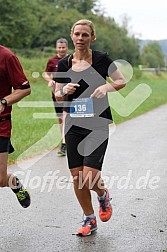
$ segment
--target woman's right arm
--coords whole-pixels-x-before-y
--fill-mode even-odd
[[[74,93],[76,89],[76,88],[80,86],[79,84],[69,83],[65,85],[60,83],[56,83],[55,88],[54,94],[57,101],[60,102],[65,100],[65,96],[68,95],[70,95]]]

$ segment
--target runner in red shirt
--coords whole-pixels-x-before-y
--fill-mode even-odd
[[[53,80],[54,74],[57,70],[59,60],[63,58],[67,55],[68,47],[68,42],[66,39],[62,38],[61,38],[56,41],[56,48],[57,54],[53,57],[49,59],[45,70],[45,78],[48,82],[48,86],[51,86],[52,88],[52,99],[54,103],[55,112],[56,112],[58,119],[59,124],[60,126],[60,130],[62,138],[62,142],[59,151],[58,149],[58,154],[60,154],[62,156],[66,155],[66,147],[64,135],[64,122],[66,114],[66,113],[67,112],[63,111],[63,107],[60,107],[60,104],[58,104],[55,98],[54,92],[55,90],[55,81]]]
[[[5,47],[0,45],[0,56],[1,54],[0,61],[0,187],[4,187],[9,186],[13,191],[16,195],[18,200],[22,207],[27,208],[30,204],[30,197],[29,193],[23,186],[17,177],[10,173],[7,173],[7,169],[8,153],[13,153],[14,149],[10,142],[11,134],[11,118],[12,104],[16,103],[26,96],[30,94],[31,91],[29,83],[24,73],[21,65],[18,59],[15,54]]]

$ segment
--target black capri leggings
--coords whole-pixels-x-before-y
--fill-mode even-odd
[[[65,140],[67,145],[67,155],[69,168],[75,168],[81,166],[86,166],[100,170],[101,170],[103,162],[104,157],[108,143],[109,130],[107,126],[93,130],[91,130],[83,128],[76,126],[72,126],[65,136]]]

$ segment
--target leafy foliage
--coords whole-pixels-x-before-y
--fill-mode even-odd
[[[35,5],[33,1],[30,5],[28,0],[19,0],[15,1],[9,0],[0,0],[0,37],[1,44],[11,47],[21,48],[31,46],[31,42],[35,33],[38,28],[38,19],[35,14],[34,11]]]
[[[148,67],[163,67],[164,65],[164,57],[160,47],[159,43],[155,42],[151,42],[144,46],[143,51],[141,55],[141,60],[144,65]]]
[[[57,8],[64,8],[66,10],[70,9],[74,9],[81,13],[85,15],[86,14],[92,10],[95,5],[96,1],[97,0],[72,0],[68,1],[64,0],[57,0],[53,1],[56,5]]]
[[[86,18],[92,20],[96,26],[97,40],[92,45],[92,49],[104,51],[107,51],[110,56],[115,60],[121,58],[128,61],[133,65],[137,65],[139,62],[139,48],[138,43],[134,37],[130,37],[125,26],[121,27],[115,22],[113,18],[107,17],[104,16],[102,7],[100,7],[99,0],[35,0],[31,1],[27,0],[19,0],[15,1],[11,0],[0,0],[0,43],[11,48],[28,48],[44,48],[50,46],[54,46],[57,39],[64,36],[69,42],[70,49],[73,49],[73,45],[70,36],[70,31],[73,23],[80,19]]]

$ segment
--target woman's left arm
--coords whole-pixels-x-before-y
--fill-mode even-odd
[[[117,91],[123,88],[126,84],[125,79],[119,70],[118,69],[112,73],[111,77],[112,81],[111,83],[107,83],[103,85],[102,85],[95,89],[95,91],[91,94],[91,98],[94,97],[99,98],[103,98],[106,94],[108,92],[112,92]]]

